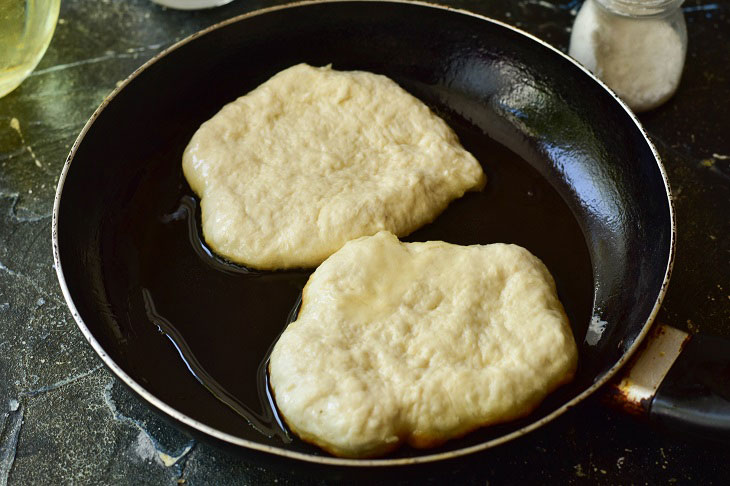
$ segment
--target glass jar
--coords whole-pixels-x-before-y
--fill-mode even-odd
[[[0,98],[14,89],[32,72],[42,58],[51,40],[59,14],[60,0],[0,0]]]
[[[585,0],[575,19],[571,35],[569,54],[607,84],[631,108],[637,112],[650,110],[662,104],[674,94],[680,81],[687,50],[687,36],[685,20],[681,8],[682,0]]]

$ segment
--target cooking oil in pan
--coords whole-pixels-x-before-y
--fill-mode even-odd
[[[140,183],[125,211],[109,231],[105,252],[113,254],[106,265],[107,286],[122,286],[109,294],[129,296],[128,301],[115,303],[125,337],[117,343],[116,359],[128,373],[154,395],[190,417],[232,435],[262,443],[316,454],[321,452],[289,435],[277,414],[268,386],[266,373],[268,353],[285,326],[294,318],[301,292],[312,270],[258,272],[225,262],[210,252],[202,240],[197,202],[180,173],[179,158],[173,153],[157,161]],[[582,232],[566,203],[555,190],[528,162],[484,135],[482,131],[458,117],[446,118],[464,144],[484,165],[488,180],[486,188],[455,201],[433,222],[403,239],[410,241],[442,240],[459,244],[514,243],[525,247],[542,259],[555,278],[560,296],[579,342],[585,334],[592,310],[593,287],[590,259]],[[444,448],[463,447],[503,433],[520,424],[508,424],[482,430],[446,444]],[[548,412],[572,391],[568,388],[556,391],[532,417]],[[418,453],[405,448],[394,454],[406,456]],[[180,174],[177,178],[164,177],[171,172]]]

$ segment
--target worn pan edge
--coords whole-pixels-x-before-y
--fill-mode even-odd
[[[671,223],[670,247],[666,269],[659,294],[648,318],[633,343],[623,355],[603,376],[587,389],[546,416],[511,433],[476,445],[456,450],[410,458],[382,459],[349,459],[312,455],[291,451],[246,440],[218,430],[181,413],[149,392],[126,373],[112,360],[85,324],[74,303],[66,283],[60,259],[58,236],[58,215],[65,180],[76,151],[95,120],[120,91],[149,66],[178,48],[209,32],[239,21],[275,11],[317,4],[357,2],[370,0],[308,0],[256,10],[236,16],[208,27],[189,36],[168,47],[150,59],[134,71],[105,98],[86,123],[72,146],[59,178],[54,200],[51,231],[54,264],[62,293],[74,319],[85,338],[109,369],[123,382],[152,405],[171,417],[194,429],[230,444],[284,457],[323,465],[342,466],[406,466],[456,458],[491,448],[526,434],[549,422],[565,412],[593,393],[614,376],[636,351],[648,332],[658,312],[666,293],[674,262],[676,245],[676,216],[667,175],[657,151],[637,117],[628,107],[608,86],[575,60],[536,36],[501,21],[461,9],[421,1],[405,0],[377,0],[383,3],[395,3],[408,4],[450,11],[469,16],[504,27],[531,39],[571,62],[608,92],[626,112],[643,136],[653,155],[665,186]]]

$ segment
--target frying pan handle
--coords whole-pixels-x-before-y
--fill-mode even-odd
[[[650,408],[650,418],[663,426],[688,432],[708,438],[730,441],[730,340],[708,335],[695,335],[690,339],[658,388]]]
[[[610,384],[606,396],[609,402],[633,414],[647,416],[660,426],[730,443],[730,340],[714,336],[702,335],[691,336],[680,330],[660,324],[655,326],[635,358],[627,365],[619,379]]]

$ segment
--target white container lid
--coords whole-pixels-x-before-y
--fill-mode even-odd
[[[169,8],[181,10],[190,10],[210,8],[220,6],[231,2],[233,0],[151,0],[158,4]]]

